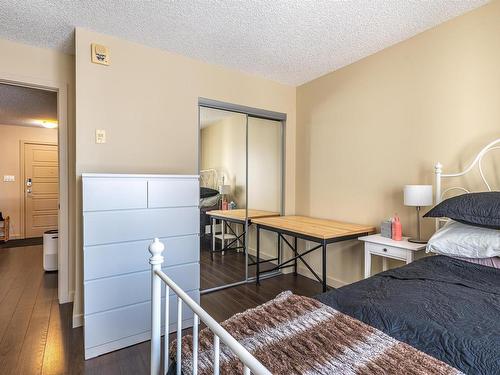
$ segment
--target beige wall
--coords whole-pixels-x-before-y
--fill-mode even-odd
[[[444,166],[444,171],[453,172],[464,166],[482,146],[500,136],[500,2],[496,2],[444,24],[351,65],[299,87],[297,93],[297,165],[296,208],[299,213],[315,216],[371,224],[379,226],[381,220],[397,212],[402,216],[404,234],[415,234],[414,209],[402,205],[402,189],[405,184],[431,184],[433,180],[433,165],[439,160]],[[353,242],[332,246],[329,252],[328,271],[331,284],[348,283],[361,278],[363,263],[361,243]],[[433,223],[426,221],[427,235]],[[319,270],[319,258],[316,254],[314,260]],[[496,183],[500,182],[497,164]]]
[[[281,147],[281,122],[255,118],[249,118],[248,126],[248,208],[280,212],[281,208],[281,162],[282,158]]]
[[[19,238],[21,234],[21,199],[23,199],[21,192],[22,187],[20,158],[21,152],[21,141],[42,142],[48,142],[57,143],[57,129],[49,129],[19,126],[5,125],[0,125],[0,148],[1,152],[0,161],[0,210],[6,216],[10,216],[11,237]],[[15,182],[3,182],[3,175],[11,175],[15,176]]]
[[[246,115],[239,114],[222,119],[201,129],[201,133],[200,146],[201,150],[200,161],[201,169],[216,169],[220,180],[224,177],[224,183],[231,186],[231,194],[228,195],[227,199],[236,203],[238,208],[246,208]]]
[[[74,79],[74,57],[53,50],[35,47],[19,43],[12,42],[4,39],[0,39],[0,48],[2,52],[2,57],[0,60],[0,79],[4,80],[11,78],[15,80],[23,79],[26,82],[64,82],[72,86]]]
[[[247,143],[246,116],[242,115],[235,115],[221,120],[205,127],[201,130],[201,169],[217,169],[220,178],[225,177],[225,183],[231,185],[232,192],[228,198],[229,201],[233,200],[240,209],[246,207],[246,191],[248,191],[248,208],[279,212],[281,208],[281,122],[249,117],[248,131],[248,190],[246,186],[247,172]]]
[[[70,177],[67,185],[69,223],[62,223],[67,225],[69,249],[69,291],[65,295],[59,294],[60,298],[71,298],[71,292],[74,288],[74,258],[74,214],[76,200],[75,193],[74,174],[75,157],[74,150],[74,107],[74,70],[75,62],[74,57],[52,50],[35,47],[0,39],[0,49],[1,53],[0,64],[0,81],[20,82],[44,87],[57,88],[64,91],[65,99],[58,101],[59,109],[59,115],[65,117],[60,125],[67,127],[60,127],[59,134],[65,137],[66,145],[59,139],[60,148],[67,147],[68,160],[66,166],[61,165]]]
[[[202,97],[280,112],[288,113],[286,146],[288,150],[286,166],[287,176],[287,210],[292,213],[295,208],[295,88],[159,50],[82,29],[76,29],[76,79],[77,131],[76,165],[78,177],[83,172],[168,173],[196,173],[198,161],[198,98]],[[107,67],[90,63],[90,45],[93,41],[110,47],[111,65]],[[107,144],[94,144],[94,129],[105,129],[107,133]],[[81,266],[78,262],[77,284],[81,287]],[[77,315],[81,310],[81,305],[74,304]],[[77,254],[81,256],[81,245]],[[77,219],[82,214],[78,210]],[[81,233],[81,224],[77,225]]]

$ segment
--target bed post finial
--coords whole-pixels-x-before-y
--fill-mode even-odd
[[[435,204],[436,204],[440,203],[441,199],[441,185],[442,165],[439,161],[438,163],[436,163],[434,168],[435,172]]]
[[[438,163],[436,163],[434,168],[435,174],[435,203],[436,205],[440,203],[442,194],[441,193],[441,187],[442,165],[439,161]],[[439,219],[437,219],[436,222],[436,230],[440,229],[439,228]]]
[[[165,247],[163,243],[156,237],[153,242],[149,246],[149,252],[153,255],[149,258],[149,262],[151,265],[151,320],[152,324],[151,339],[151,375],[156,375],[160,374],[161,353],[161,280],[155,271],[161,271],[161,267],[164,260],[162,253]]]
[[[149,252],[150,252],[152,256],[149,260],[150,264],[154,266],[155,265],[163,263],[164,257],[161,255],[165,248],[164,244],[157,238],[154,238],[154,239],[149,246]]]

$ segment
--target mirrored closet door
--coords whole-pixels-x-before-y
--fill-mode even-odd
[[[247,118],[245,114],[204,107],[200,107],[199,115],[200,121],[200,211],[200,290],[208,290],[232,284],[246,280],[245,230],[247,185],[246,158]]]
[[[247,282],[255,277],[256,261],[256,232],[251,219],[281,215],[283,210],[283,122],[250,113],[241,108],[230,110],[217,106],[199,105],[199,119],[200,131],[199,135],[200,203],[200,279],[201,291],[210,291]],[[272,270],[276,261],[281,256],[277,237],[264,232],[261,236],[261,272]]]
[[[283,198],[282,185],[283,175],[282,166],[283,162],[282,137],[282,122],[248,116],[248,177],[247,188],[248,196],[247,201],[249,217],[266,217],[279,216],[282,212],[282,202]],[[279,249],[281,245],[278,241],[276,234],[262,231],[260,241],[260,255],[261,259],[260,268],[261,273],[273,269],[275,262],[281,255]],[[256,247],[256,234],[255,225],[250,225],[248,233],[248,278],[255,277]]]

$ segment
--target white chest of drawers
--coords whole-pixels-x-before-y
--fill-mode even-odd
[[[159,237],[165,244],[165,261],[163,270],[198,303],[199,296],[199,176],[169,175],[138,175],[82,174],[83,199],[84,317],[84,342],[86,359],[150,339],[150,316],[151,282],[148,246],[153,237]],[[170,295],[172,299],[170,315],[170,330],[176,330],[176,313],[174,297]],[[192,325],[192,313],[187,311],[183,315],[183,328]]]

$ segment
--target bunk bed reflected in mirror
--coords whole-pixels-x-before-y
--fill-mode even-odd
[[[252,219],[281,215],[283,210],[283,140],[285,115],[212,101],[199,104],[199,138],[200,208],[200,289],[205,292],[243,283],[251,280],[255,277],[256,233],[252,225]],[[276,237],[268,233],[261,236],[261,257],[260,270],[265,272],[272,269],[275,263],[280,257],[280,244]]]

